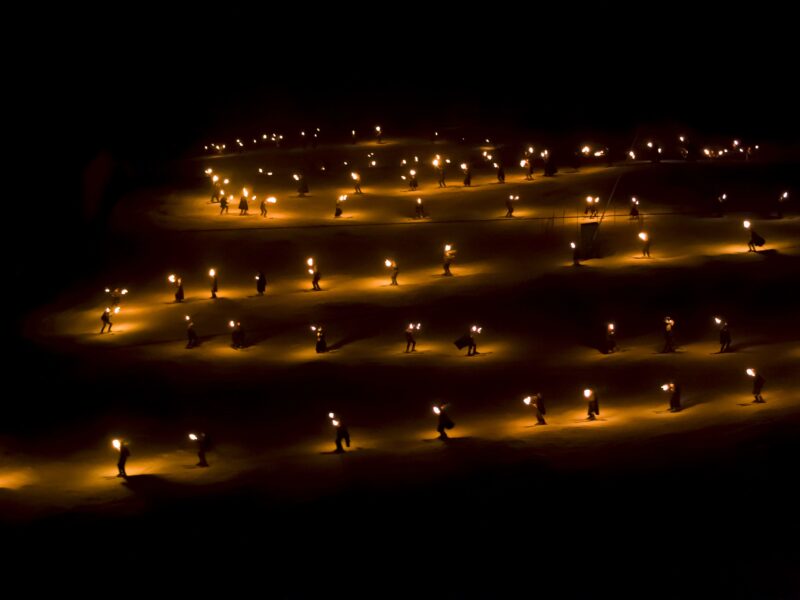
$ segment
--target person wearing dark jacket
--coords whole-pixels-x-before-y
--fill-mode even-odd
[[[499,183],[505,183],[505,173],[504,168],[501,164],[497,168],[497,179]]]
[[[229,325],[232,329],[231,340],[231,347],[235,349],[240,349],[244,347],[244,331],[242,327],[240,322],[236,321],[230,321]]]
[[[461,165],[464,172],[464,177],[463,184],[466,188],[471,186],[471,170],[468,165],[465,163]]]
[[[405,330],[406,346],[405,353],[415,352],[416,343],[415,336],[415,332],[420,330],[421,324],[419,323],[415,324],[411,322]]]
[[[417,198],[415,205],[415,219],[422,219],[426,217],[426,213],[425,213],[423,204],[421,198]]]
[[[415,170],[411,170],[409,176],[409,189],[412,191],[416,191],[418,187],[418,180],[417,175]]]
[[[118,473],[117,477],[127,478],[126,467],[126,462],[130,455],[128,443],[126,440],[113,440],[112,444],[117,451],[119,456],[117,465],[118,467]]]
[[[389,259],[385,259],[385,265],[390,271],[390,278],[391,282],[390,285],[394,286],[398,285],[397,281],[397,277],[399,273],[399,268],[397,265],[396,261]]]
[[[540,392],[522,399],[526,405],[534,408],[537,421],[537,425],[545,425],[547,424],[544,417],[546,410],[542,394]]]
[[[665,339],[665,344],[662,353],[675,352],[674,329],[675,322],[671,317],[667,316],[664,321],[665,325],[665,329],[664,333]]]
[[[325,331],[322,326],[312,326],[311,330],[315,332],[316,336],[316,343],[315,347],[316,353],[323,353],[327,352],[327,345],[325,335]]]
[[[681,393],[679,384],[673,382],[662,384],[661,389],[666,392],[670,392],[670,412],[678,412],[682,410],[681,399]]]
[[[239,205],[238,207],[240,211],[240,216],[243,215],[247,215],[248,213],[248,201],[246,196],[242,195],[240,198]]]
[[[613,353],[615,351],[617,346],[615,336],[616,338],[615,325],[612,323],[608,323],[606,331],[605,352],[607,354]]]
[[[211,450],[211,438],[205,433],[201,433],[198,435],[191,433],[189,435],[190,440],[194,442],[197,448],[198,462],[195,466],[202,467],[209,467],[206,457],[206,453]]]
[[[110,334],[113,325],[110,319],[111,309],[107,307],[101,315],[101,320],[103,324],[101,328],[100,334],[103,334],[107,325]]]
[[[347,426],[343,423],[342,419],[333,413],[329,413],[329,417],[332,425],[336,431],[335,446],[336,444],[336,453],[343,453],[344,449],[342,445],[343,440],[347,448],[350,448],[350,435]]]
[[[765,403],[765,400],[762,398],[761,393],[762,390],[766,381],[764,377],[754,369],[750,368],[746,370],[748,375],[754,378],[752,391],[754,398],[754,403]]]
[[[456,250],[450,244],[446,244],[444,249],[443,258],[443,270],[444,268],[443,276],[452,276],[450,269],[450,267],[454,259],[456,254]]]
[[[432,411],[438,416],[436,430],[439,434],[439,439],[444,440],[448,439],[448,436],[445,430],[452,429],[455,425],[446,412],[446,404],[442,403],[434,406]]]
[[[211,285],[211,298],[216,300],[218,289],[218,278],[215,269],[210,269],[209,274],[212,280]]]
[[[454,341],[454,345],[459,349],[467,348],[467,356],[472,356],[478,354],[475,336],[481,333],[482,328],[474,325],[462,336]]]
[[[223,194],[220,199],[220,215],[224,213],[228,213],[229,204],[228,201],[228,197],[227,197]],[[232,199],[232,195],[230,198]]]
[[[178,303],[182,302],[184,299],[184,289],[182,283],[182,278],[174,275],[169,275],[168,280],[171,284],[175,286],[176,290],[174,296],[175,302]]]
[[[264,273],[261,271],[259,271],[255,278],[256,282],[256,288],[258,296],[263,296],[266,288],[266,279]]]
[[[514,211],[513,202],[518,200],[519,196],[510,195],[506,201],[506,205],[507,211],[504,217],[513,217]]]
[[[720,353],[729,352],[732,340],[730,331],[728,323],[723,319],[716,319],[717,323],[720,327],[719,332]]]
[[[199,339],[195,330],[194,324],[191,318],[187,315],[185,318],[187,322],[187,343],[186,348],[191,349],[199,346]]]
[[[744,227],[750,231],[750,239],[748,243],[749,252],[757,252],[756,248],[759,247],[764,246],[766,240],[761,236],[753,229],[752,229],[749,221],[744,221]]]
[[[599,401],[597,395],[595,391],[591,389],[585,389],[583,392],[584,396],[587,400],[588,404],[587,411],[588,416],[588,420],[596,420],[597,415],[600,413],[599,408]]]

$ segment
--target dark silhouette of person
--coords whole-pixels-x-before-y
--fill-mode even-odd
[[[464,176],[463,184],[466,188],[471,186],[471,169],[467,168],[464,171],[465,175]]]
[[[206,453],[211,450],[211,446],[212,446],[210,437],[205,433],[201,433],[192,440],[195,442],[197,448],[198,462],[195,466],[202,467],[209,467],[206,457]]]
[[[305,178],[306,177],[299,177],[297,181],[298,183],[298,187],[297,189],[299,197],[304,197],[309,191],[309,187]]]
[[[539,425],[547,425],[546,421],[544,417],[546,413],[546,409],[542,394],[538,392],[525,400],[528,400],[527,404],[534,408],[538,426]]]
[[[334,416],[331,412],[330,416],[332,425],[333,425],[336,431],[335,446],[336,444],[336,453],[342,453],[345,451],[342,445],[343,440],[347,448],[350,448],[350,437],[349,430],[340,417]]]
[[[216,272],[212,277],[211,293],[211,297],[212,299],[216,299],[217,298],[218,286],[218,278],[216,274]]]
[[[719,336],[720,348],[720,353],[722,353],[730,351],[731,341],[731,335],[728,323],[723,321],[720,326]]]
[[[123,440],[120,444],[119,453],[119,457],[117,465],[118,467],[118,473],[117,477],[127,478],[126,467],[127,460],[130,456],[130,452],[128,442]]]
[[[390,275],[391,281],[390,285],[394,286],[398,285],[397,281],[397,277],[399,272],[399,268],[395,261],[391,261],[390,270]]]
[[[513,205],[513,201],[510,197],[505,202],[507,210],[505,217],[513,217],[514,209]]]
[[[426,213],[425,213],[423,204],[421,199],[417,199],[415,206],[415,219],[422,219],[426,217]]]
[[[261,199],[260,206],[260,213],[262,217],[267,217],[268,213],[267,201],[266,197]]]
[[[674,337],[674,328],[675,322],[669,317],[665,317],[665,328],[664,332],[665,342],[663,350],[662,348],[662,353],[675,352],[676,349]]]
[[[572,249],[573,266],[580,266],[580,251],[577,245],[572,241],[570,245]]]
[[[243,194],[240,198],[239,204],[240,216],[243,215],[247,215],[248,213],[248,203],[247,199]]]
[[[680,385],[676,383],[672,383],[670,386],[670,412],[677,412],[681,411],[682,407],[681,402],[681,394]]]
[[[547,177],[554,177],[558,170],[551,156],[548,154],[543,157],[544,161],[544,170],[543,174]]]
[[[642,257],[650,257],[650,247],[651,241],[649,235],[645,235],[647,236],[642,240]]]
[[[443,257],[443,270],[444,268],[443,276],[452,276],[450,269],[450,267],[455,257],[456,253],[455,249],[450,246],[446,246]]]
[[[504,168],[501,164],[497,169],[497,178],[499,183],[505,183],[505,173]]]
[[[750,228],[750,239],[748,243],[748,247],[750,252],[757,252],[756,248],[764,246],[765,242],[765,239],[757,233],[754,229]]]
[[[189,320],[187,324],[187,343],[186,348],[191,349],[199,346],[199,339],[197,335],[193,321]]]
[[[318,326],[314,329],[316,334],[316,342],[315,347],[316,353],[324,353],[328,351],[327,346],[324,329],[320,326]]]
[[[228,198],[224,195],[222,195],[220,199],[220,213],[218,214],[228,213],[229,204],[228,203]]]
[[[337,200],[335,206],[335,212],[334,214],[335,218],[340,218],[343,213],[342,201],[338,199]]]
[[[616,349],[617,345],[615,337],[616,337],[615,329],[613,325],[609,325],[606,329],[605,352],[607,354],[613,353]]]
[[[444,165],[440,165],[437,167],[438,171],[438,186],[439,188],[448,187],[446,186],[445,177],[445,172]]]
[[[259,271],[256,277],[256,288],[258,296],[263,296],[266,288],[267,283],[266,282],[266,278],[263,272]]]
[[[439,434],[439,439],[444,440],[449,439],[446,430],[451,429],[455,426],[454,422],[451,420],[446,411],[446,404],[440,404],[434,407],[434,413],[438,416],[436,430]]]
[[[478,354],[476,341],[475,337],[479,332],[480,330],[473,328],[467,332],[466,337],[467,356],[472,356]]]
[[[596,420],[596,416],[600,414],[599,405],[599,401],[596,392],[593,390],[588,390],[591,392],[587,398],[588,402],[587,415],[588,413],[588,420]]]
[[[526,176],[526,180],[534,180],[533,174],[534,172],[533,161],[532,157],[528,157],[525,161],[525,165],[527,168]]]
[[[232,348],[236,349],[240,349],[244,347],[245,334],[240,322],[236,321],[232,329],[231,340],[231,344]]]
[[[406,345],[405,353],[415,352],[416,342],[414,335],[415,329],[416,329],[413,324],[409,324],[405,331]]]
[[[114,288],[110,293],[112,304],[112,306],[116,306],[120,304],[122,297],[122,291],[118,288]]]
[[[417,177],[416,172],[412,172],[411,174],[410,172],[409,183],[409,187],[411,191],[416,191],[418,187],[418,181]]]
[[[629,211],[630,220],[638,220],[640,215],[638,207],[638,205],[634,203],[631,206],[630,213]]]
[[[755,403],[765,403],[765,400],[761,397],[761,392],[764,386],[766,380],[760,373],[754,372],[753,378],[754,377],[752,393],[753,393]]]
[[[358,176],[354,178],[354,185],[355,193],[358,194],[362,194],[362,192],[360,184],[360,176]]]
[[[106,325],[110,334],[113,325],[110,319],[110,309],[106,308],[103,312],[101,316],[102,325],[100,333],[102,335],[105,331]]]
[[[184,290],[182,282],[182,278],[177,278],[175,285],[177,289],[174,296],[176,302],[181,303],[184,299]]]
[[[311,270],[312,280],[312,291],[321,291],[321,288],[319,284],[321,277],[318,267],[316,263],[314,263],[310,270]]]

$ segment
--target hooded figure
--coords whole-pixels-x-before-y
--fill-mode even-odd
[[[439,439],[445,440],[449,438],[445,430],[451,429],[455,426],[454,422],[450,419],[445,410],[447,404],[440,404],[434,407],[434,412],[438,417],[436,430],[439,434]]]
[[[266,287],[266,279],[264,273],[261,271],[259,271],[256,277],[256,289],[259,296],[261,296],[264,294]]]

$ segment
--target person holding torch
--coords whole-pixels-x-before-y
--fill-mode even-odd
[[[464,178],[463,183],[464,187],[471,187],[471,170],[466,162],[460,165],[464,173]]]
[[[527,397],[523,399],[524,404],[534,408],[537,421],[537,425],[547,425],[544,416],[546,412],[542,394],[537,392],[536,394]]]
[[[679,384],[673,382],[662,384],[661,389],[665,392],[670,392],[670,406],[669,411],[673,413],[682,411],[681,398],[681,393]]]
[[[417,174],[416,170],[409,170],[409,189],[412,191],[416,191],[418,187],[418,183]]]
[[[639,232],[638,236],[642,243],[642,257],[650,258],[650,245],[651,241],[649,235],[645,232]]]
[[[519,195],[515,195],[511,194],[505,202],[507,210],[505,217],[510,218],[508,217],[513,217],[514,211],[513,203],[519,200]]]
[[[442,188],[446,187],[445,176],[444,163],[438,157],[433,160],[433,166],[437,169],[438,173],[438,187]]]
[[[100,334],[104,334],[106,326],[108,326],[108,332],[111,333],[113,324],[110,319],[111,308],[107,306],[101,315],[101,321],[103,324],[101,328]],[[114,309],[115,314],[119,312],[119,306]]]
[[[322,291],[319,283],[321,276],[317,265],[313,258],[308,258],[306,262],[308,266],[308,272],[312,277],[312,291]]]
[[[232,200],[233,196],[227,197],[223,192],[220,198],[220,215],[224,213],[227,214],[229,207],[229,198]]]
[[[355,172],[351,172],[351,178],[353,179],[354,183],[354,190],[356,194],[362,194],[362,191],[360,185],[361,178],[359,174]]]
[[[350,448],[350,436],[348,428],[343,422],[343,420],[332,412],[327,414],[331,421],[331,425],[336,429],[336,437],[335,442],[336,448],[335,453],[342,453],[345,451],[342,445],[343,440],[347,448]]]
[[[720,349],[719,353],[730,352],[731,340],[732,342],[731,335],[728,323],[723,318],[715,317],[715,322],[719,328],[719,337]]]
[[[765,403],[765,400],[762,398],[761,393],[765,383],[765,378],[753,368],[748,368],[746,371],[747,375],[754,378],[753,384],[752,393],[754,397],[754,403]]]
[[[249,194],[248,190],[245,188],[243,188],[238,207],[240,211],[240,216],[248,215],[248,198]]]
[[[324,353],[328,351],[327,346],[325,334],[325,331],[322,326],[318,325],[314,325],[309,329],[316,334],[316,340],[315,349],[316,353]]]
[[[185,319],[187,323],[187,343],[186,348],[191,349],[199,346],[199,339],[195,330],[193,321],[190,316],[186,315]]]
[[[266,288],[266,279],[265,275],[263,271],[259,271],[255,277],[256,283],[256,291],[259,296],[263,296]]]
[[[305,195],[309,193],[309,187],[305,178],[298,174],[293,174],[293,179],[297,182],[298,186],[297,189],[299,197],[305,197]]]
[[[216,271],[213,267],[209,271],[209,276],[211,279],[211,299],[217,299],[218,285],[218,279]]]
[[[334,218],[340,218],[343,213],[343,204],[345,200],[346,202],[347,196],[345,195],[339,195],[336,201]]]
[[[665,328],[664,332],[665,340],[665,344],[662,353],[675,352],[676,349],[674,337],[674,328],[675,322],[670,316],[666,316],[664,320]]]
[[[586,388],[588,389],[584,389],[583,394],[588,403],[587,412],[588,416],[588,420],[592,421],[596,420],[596,416],[600,414],[599,407],[599,401],[596,392],[592,389]]]
[[[112,445],[118,453],[118,461],[117,465],[118,469],[118,473],[117,477],[127,478],[126,467],[126,462],[130,455],[130,452],[127,440],[113,439]]]
[[[211,438],[205,433],[196,434],[190,433],[188,437],[194,444],[195,442],[197,448],[198,462],[195,466],[202,467],[210,467],[206,459],[206,453],[211,450]]]
[[[245,343],[245,337],[244,331],[241,325],[241,322],[233,320],[229,322],[229,326],[232,330],[231,337],[231,347],[234,349],[240,349],[244,347]]]
[[[175,286],[176,290],[174,296],[175,302],[178,303],[182,302],[184,299],[184,291],[182,283],[182,278],[172,274],[168,276],[168,280],[171,284]]]
[[[421,327],[421,323],[410,323],[405,330],[406,346],[405,353],[413,352],[417,351],[415,350],[416,344],[415,333],[419,331]]]
[[[436,416],[437,414],[437,426],[436,430],[439,434],[439,439],[444,440],[449,439],[446,430],[451,429],[455,426],[455,424],[446,413],[446,403],[441,403],[433,406],[433,411]]]
[[[424,210],[423,203],[421,198],[417,198],[415,204],[415,219],[423,219],[427,216]]]
[[[750,239],[748,243],[749,252],[757,252],[756,248],[764,246],[766,240],[761,236],[753,229],[751,227],[751,223],[749,220],[745,220],[743,223],[744,228],[750,230]]]
[[[386,258],[384,262],[385,266],[390,270],[390,275],[391,281],[390,285],[394,286],[398,286],[397,278],[399,271],[397,264],[394,260]]]
[[[456,251],[451,244],[446,244],[444,248],[443,261],[443,270],[444,268],[443,276],[452,276],[450,269],[450,267],[456,255]]]

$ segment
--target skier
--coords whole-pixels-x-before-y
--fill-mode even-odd
[[[671,382],[661,386],[662,390],[670,393],[670,406],[669,411],[674,413],[682,411],[680,386],[677,383]]]
[[[606,331],[605,352],[607,354],[613,353],[616,349],[617,344],[616,343],[615,335],[616,335],[615,329],[615,325],[612,323],[608,323]]]
[[[448,436],[446,432],[447,429],[452,429],[455,425],[445,411],[447,404],[441,403],[433,406],[433,412],[438,416],[436,430],[439,434],[439,439],[444,440],[448,439]]]
[[[544,417],[546,411],[542,393],[537,393],[523,399],[523,401],[527,406],[531,406],[535,409],[535,413],[537,421],[537,425],[545,425],[547,424]]]
[[[113,325],[110,319],[111,310],[108,306],[101,315],[101,320],[103,324],[101,328],[100,334],[103,334],[107,325],[110,334]]]
[[[456,254],[456,250],[450,244],[446,244],[444,248],[443,261],[444,276],[451,276],[450,267],[454,259]]]
[[[599,407],[599,403],[597,395],[595,391],[591,389],[585,389],[583,393],[588,402],[587,415],[588,413],[588,420],[596,420],[596,416],[600,414]]]
[[[118,473],[117,477],[127,478],[126,468],[126,462],[130,455],[128,443],[126,440],[120,440],[116,439],[111,443],[118,452],[119,456],[117,465],[118,467]]]
[[[416,342],[414,335],[415,331],[419,331],[421,324],[419,323],[415,324],[411,322],[405,330],[406,346],[405,353],[415,352]]]
[[[730,351],[731,341],[731,335],[728,323],[724,319],[716,318],[716,321],[720,328],[719,331],[719,337],[720,349],[719,353],[722,353]]]
[[[665,339],[665,344],[662,353],[675,352],[676,347],[674,341],[674,328],[675,322],[671,317],[667,316],[664,321],[665,325],[665,329],[664,333]]]
[[[191,433],[189,435],[190,440],[196,444],[197,448],[198,462],[195,466],[202,467],[210,467],[206,459],[206,452],[210,451],[211,447],[211,441],[209,436],[205,433],[201,433],[198,435]]]
[[[312,291],[321,291],[321,286],[320,288],[319,283],[321,276],[318,267],[313,258],[307,259],[307,264],[310,268],[309,267],[308,272],[312,277]]]
[[[215,269],[209,269],[209,275],[212,279],[211,288],[211,299],[217,299],[218,283],[218,278]]]
[[[417,198],[415,206],[415,219],[422,219],[426,217],[426,213],[425,213],[423,204],[421,198]]]
[[[255,277],[257,294],[262,297],[266,288],[266,279],[264,273],[260,270]]]
[[[336,437],[335,441],[336,447],[336,453],[343,453],[342,441],[344,441],[347,448],[350,448],[350,435],[346,426],[343,422],[340,417],[338,417],[333,413],[329,413],[328,415],[331,421],[332,426],[336,429]]]
[[[391,284],[390,285],[394,286],[398,285],[397,281],[397,277],[399,272],[399,269],[396,262],[390,259],[385,259],[385,266],[390,269]]]
[[[193,322],[190,316],[186,315],[185,319],[187,322],[187,343],[186,348],[191,349],[199,346],[199,339],[196,333]]]
[[[220,199],[220,215],[224,213],[228,214],[229,203],[229,199],[232,200],[233,196],[227,197],[223,194]]]
[[[229,321],[229,325],[232,329],[231,340],[231,347],[234,349],[240,349],[244,347],[244,331],[242,327],[240,322]]]
[[[765,382],[765,378],[759,373],[757,373],[755,369],[749,368],[746,371],[747,375],[754,378],[752,393],[753,393],[755,403],[765,403],[761,395],[761,392],[764,386]]]
[[[638,236],[642,242],[642,257],[650,258],[650,245],[651,241],[648,234],[645,232],[640,232]]]
[[[327,352],[327,346],[324,328],[323,330],[322,326],[312,326],[311,330],[315,332],[316,336],[316,343],[315,347],[316,353],[323,353]]]

